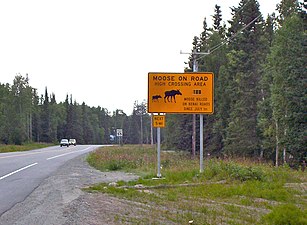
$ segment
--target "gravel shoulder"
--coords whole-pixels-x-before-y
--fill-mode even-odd
[[[118,224],[117,219],[119,215],[127,214],[129,210],[136,207],[130,207],[133,203],[98,193],[86,193],[80,189],[99,182],[115,182],[121,180],[129,180],[138,179],[136,175],[119,172],[101,172],[89,166],[85,159],[87,155],[83,155],[72,160],[65,164],[55,173],[44,181],[22,202],[17,204],[12,208],[0,217],[0,225],[48,224],[48,225],[75,224],[93,224]]]

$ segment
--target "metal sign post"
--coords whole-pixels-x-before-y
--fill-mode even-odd
[[[123,133],[123,129],[117,129],[117,130],[118,144],[121,145],[122,141]]]
[[[200,114],[200,173],[202,173],[204,169],[203,158],[203,114]]]
[[[160,178],[162,177],[161,172],[161,167],[160,152],[161,148],[160,135],[160,127],[158,127],[157,130],[157,168],[158,166],[157,171],[158,171],[157,173],[157,177]]]
[[[160,178],[162,177],[161,172],[161,161],[160,157],[161,147],[161,128],[165,127],[165,115],[161,115],[159,114],[157,115],[153,115],[152,119],[153,123],[153,127],[157,128],[157,177]]]

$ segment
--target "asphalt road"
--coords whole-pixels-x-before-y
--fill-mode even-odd
[[[30,195],[42,182],[45,179],[52,175],[57,169],[68,161],[76,157],[94,150],[101,146],[95,145],[78,145],[76,146],[64,147],[56,146],[35,150],[23,152],[3,153],[0,154],[0,216],[18,203],[24,201],[28,195]]]

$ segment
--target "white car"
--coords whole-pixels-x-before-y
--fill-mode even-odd
[[[69,147],[69,143],[68,139],[61,139],[60,143],[60,147],[65,146]]]
[[[73,145],[76,146],[76,139],[69,139],[69,145]]]

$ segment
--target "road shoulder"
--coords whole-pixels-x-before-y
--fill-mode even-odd
[[[98,209],[96,203],[96,208],[91,209],[91,199],[94,201],[93,195],[82,191],[81,188],[100,182],[115,182],[121,180],[132,180],[137,178],[137,176],[120,172],[101,172],[89,166],[85,159],[86,155],[83,155],[71,160],[61,167],[55,173],[45,180],[22,202],[17,204],[12,208],[0,217],[0,225],[14,224],[18,224],[22,225],[27,224],[59,224],[84,224],[84,219],[91,218],[94,220],[89,224],[102,224],[95,217],[95,213]]]

